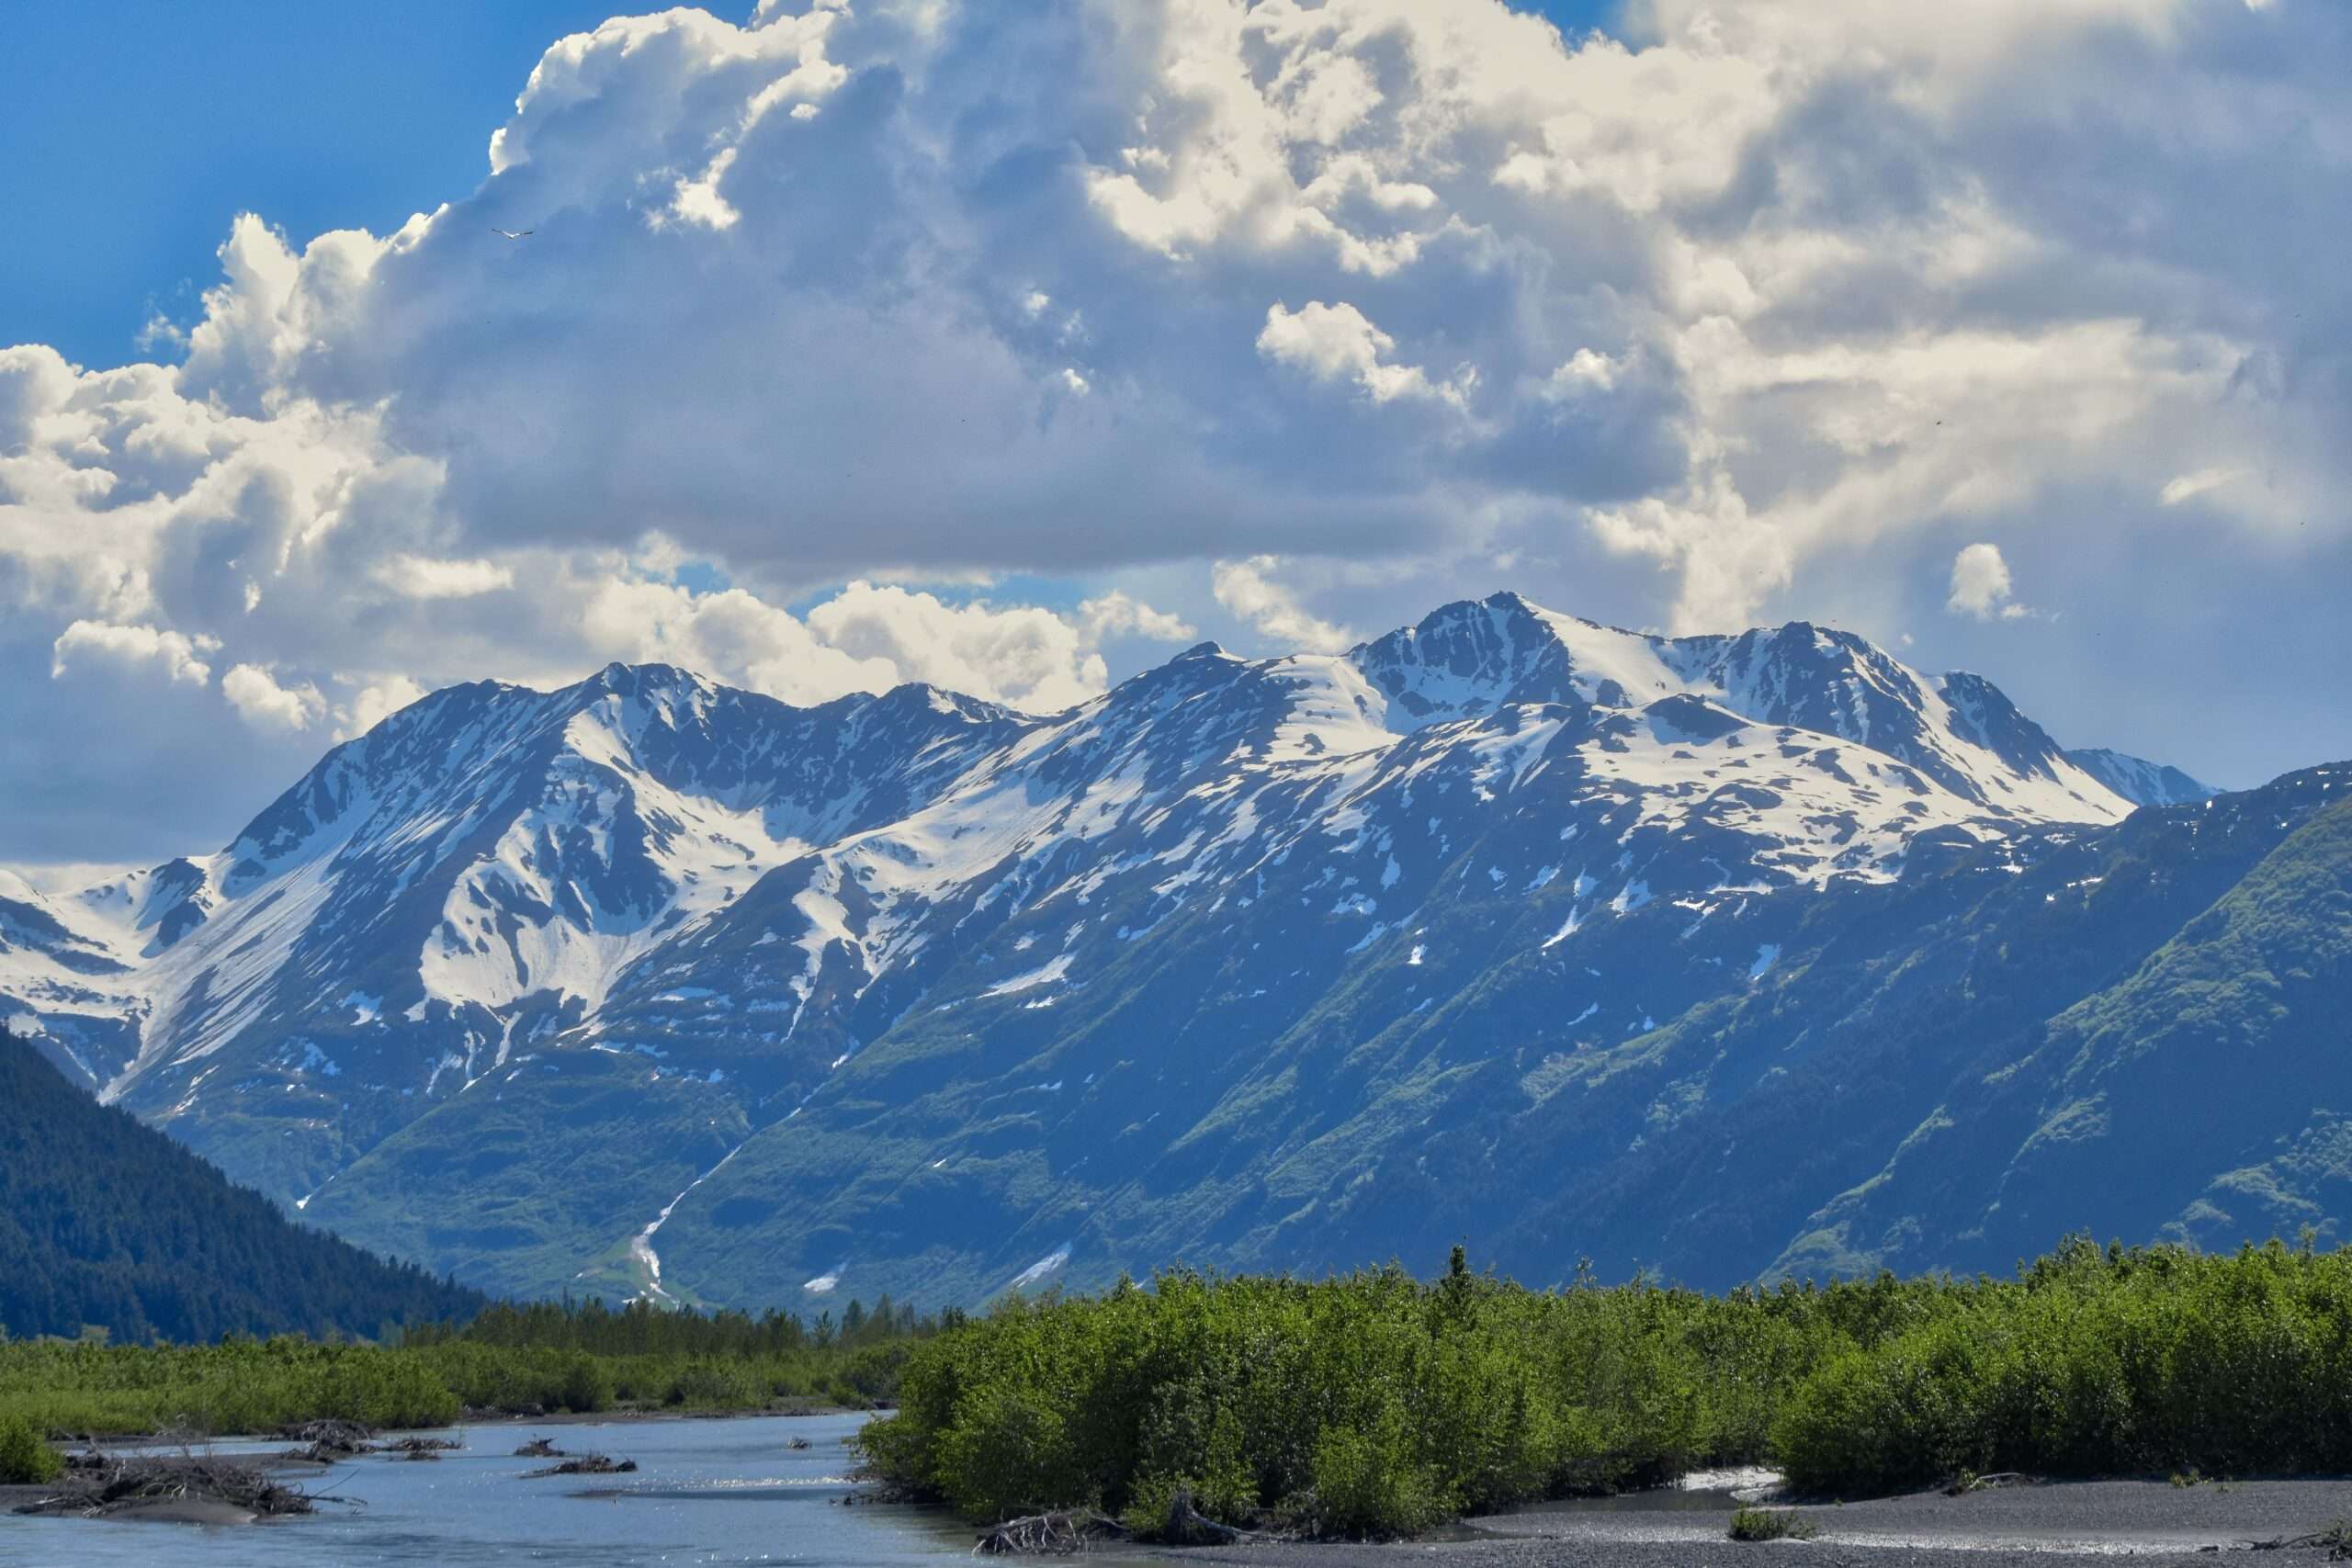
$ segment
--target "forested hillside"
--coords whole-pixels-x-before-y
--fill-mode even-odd
[[[271,1204],[123,1111],[100,1106],[0,1022],[0,1325],[10,1337],[78,1334],[95,1325],[118,1339],[210,1340],[225,1333],[262,1335],[288,1331],[379,1337],[400,1325],[472,1315],[483,1299],[410,1265],[390,1263],[326,1235],[291,1224]]]

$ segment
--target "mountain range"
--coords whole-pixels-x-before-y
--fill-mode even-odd
[[[2352,1138],[2337,1129],[2347,829],[2340,767],[2219,798],[2176,768],[2059,744],[1979,676],[1924,676],[1859,637],[1807,625],[1672,639],[1595,626],[1504,594],[1453,605],[1346,653],[1243,660],[1204,644],[1068,713],[1031,716],[917,684],[800,709],[662,666],[616,666],[552,694],[485,682],[435,693],[334,750],[222,850],[63,895],[0,883],[0,999],[62,1068],[322,1226],[488,1289],[808,1308],[834,1292],[961,1303],[1045,1282],[1091,1287],[1167,1263],[1304,1270],[1442,1256],[1454,1240],[1530,1280],[1645,1266],[1697,1284],[1889,1267],[2002,1267],[2075,1227],[2214,1242],[2337,1220]]]

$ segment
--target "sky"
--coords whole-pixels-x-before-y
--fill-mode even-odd
[[[154,315],[187,320],[218,274],[217,254],[228,216],[252,210],[288,234],[307,237],[338,228],[395,229],[411,214],[470,191],[483,178],[486,128],[502,123],[548,44],[616,15],[607,0],[403,0],[401,6],[320,6],[308,0],[209,0],[202,6],[96,3],[25,5],[9,13],[9,50],[0,51],[0,159],[18,221],[47,243],[0,247],[0,344],[44,343],[82,366],[117,365],[141,353],[141,333]],[[1627,29],[1619,0],[1555,0],[1531,9],[1573,36]]]
[[[1984,672],[2067,744],[2118,746],[2233,786],[2352,752],[2352,9],[2327,0],[1984,0],[1968,7],[1888,7],[1863,0],[1564,0],[1539,16],[1490,0],[1059,0],[1023,6],[887,0],[610,18],[604,5],[429,1],[390,11],[228,1],[13,8],[0,66],[0,150],[14,233],[0,252],[0,862],[126,863],[215,847],[331,745],[436,685],[489,676],[551,685],[614,659],[665,659],[802,702],[918,678],[1041,710],[1075,702],[1205,636],[1250,654],[1340,645],[1502,586],[1592,619],[1681,634],[1805,618],[1858,629],[1924,669]]]

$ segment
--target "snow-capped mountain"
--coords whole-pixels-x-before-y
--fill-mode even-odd
[[[566,1281],[716,1294],[812,1290],[848,1263],[908,1292],[967,1290],[1037,1235],[954,1245],[933,1234],[876,1262],[872,1213],[816,1199],[865,1189],[941,1139],[998,1130],[908,1170],[1000,1158],[1014,1190],[1053,1178],[1016,1146],[1046,1107],[1120,1073],[1160,1086],[1166,1110],[1068,1157],[1164,1171],[1209,1147],[1223,1093],[1194,1106],[1206,1060],[1321,1027],[1363,1042],[1424,1032],[1504,964],[1526,968],[1556,1046],[1596,1050],[1764,980],[1824,895],[1895,883],[1970,855],[2017,868],[2194,781],[2109,752],[2066,753],[1981,677],[1924,677],[1860,638],[1801,624],[1725,637],[1664,638],[1599,626],[1498,593],[1342,653],[1246,661],[1204,644],[1067,714],[1030,716],[917,685],[802,710],[663,667],[617,667],[550,694],[486,682],[436,693],[334,751],[223,850],[59,898],[0,884],[0,998],[96,1090],[163,1123],[231,1170],[352,1235],[508,1289]],[[760,1262],[662,1272],[673,1234],[754,1243]],[[1378,1116],[1397,1084],[1354,1080],[1342,1057],[1326,1115]],[[1465,946],[1499,904],[1542,927],[1515,950]],[[1441,1077],[1494,1055],[1460,1039],[1414,1071]],[[1068,1072],[1006,1088],[1001,1073],[1075,1052]]]
[[[2077,749],[2065,753],[2066,758],[2118,795],[2138,806],[2168,806],[2188,804],[2207,799],[2221,792],[2175,767],[2154,763],[2109,749]]]
[[[135,1055],[146,1005],[134,980],[135,962],[112,932],[73,919],[73,901],[53,901],[15,874],[0,869],[0,1011],[12,1015],[19,1024],[40,1027],[41,1047],[77,1081],[95,1086]]]

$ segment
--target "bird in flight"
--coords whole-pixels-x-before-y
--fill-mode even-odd
[[[527,230],[517,231],[512,231],[492,226],[492,231],[510,241],[517,240],[531,235],[535,231]]]

